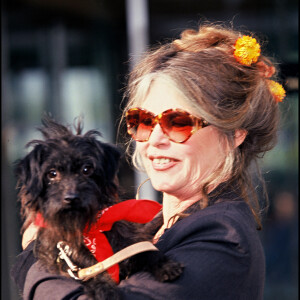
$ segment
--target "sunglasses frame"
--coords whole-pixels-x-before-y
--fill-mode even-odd
[[[154,128],[157,124],[159,124],[165,136],[170,140],[176,143],[183,143],[187,141],[194,133],[200,129],[210,125],[208,122],[200,118],[196,117],[189,113],[181,109],[169,109],[157,115],[155,115],[151,112],[145,109],[137,107],[138,108],[132,108],[128,110],[127,111],[125,115],[126,122],[127,126],[127,131],[130,136],[136,141],[141,142],[145,142],[149,140]],[[191,131],[188,136],[184,140],[180,141],[176,141],[170,137],[163,127],[161,123],[161,120],[163,116],[164,115],[171,112],[178,112],[183,113],[188,116],[192,120],[193,124]],[[131,111],[135,111],[142,112],[149,114],[153,117],[153,123],[151,128],[150,133],[147,139],[135,139],[133,135],[133,134],[130,133],[130,127],[127,120],[127,117]]]

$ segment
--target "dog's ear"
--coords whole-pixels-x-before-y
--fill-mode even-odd
[[[121,153],[120,149],[116,146],[111,144],[106,143],[102,143],[102,148],[104,152],[104,163],[105,167],[104,168],[106,171],[107,180],[110,181],[114,180],[115,177],[119,168],[120,159],[121,157]]]
[[[45,159],[46,152],[45,149],[45,145],[39,144],[34,147],[34,149],[22,159],[16,161],[14,171],[15,175],[17,179],[17,188],[21,188],[20,189],[19,195],[21,199],[22,207],[37,208],[38,202],[37,200],[43,189],[43,175],[41,171],[41,167]]]
[[[121,150],[116,146],[110,143],[105,143],[97,139],[97,137],[101,137],[101,133],[96,130],[91,130],[85,133],[84,138],[88,139],[88,142],[92,144],[97,150],[92,156],[96,155],[96,159],[100,165],[99,166],[99,170],[103,170],[103,176],[107,183],[115,181],[117,173],[119,166],[121,155]]]

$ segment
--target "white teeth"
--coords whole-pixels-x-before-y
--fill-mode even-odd
[[[152,160],[154,161],[153,162],[157,164],[166,164],[170,162],[171,162],[171,160],[167,158],[156,158]]]

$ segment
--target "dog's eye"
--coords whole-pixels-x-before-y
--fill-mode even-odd
[[[52,180],[56,178],[58,175],[57,171],[55,169],[51,169],[48,173],[47,175],[48,179]]]
[[[94,169],[91,165],[84,165],[82,168],[82,173],[87,176],[91,175],[93,173]]]

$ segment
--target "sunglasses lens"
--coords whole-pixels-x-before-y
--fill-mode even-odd
[[[177,110],[170,109],[157,116],[152,113],[139,108],[133,108],[127,111],[126,116],[127,130],[134,140],[141,142],[148,141],[153,129],[158,122],[164,134],[168,136],[171,141],[178,143],[182,143],[188,140],[193,133],[195,127],[195,123],[194,119],[188,112]]]
[[[163,130],[169,137],[172,141],[179,143],[185,142],[191,135],[194,125],[194,123],[192,119],[188,113],[176,111],[169,111],[171,112],[166,112],[162,115],[161,120],[161,126]]]
[[[154,116],[148,112],[138,109],[130,109],[127,113],[126,117],[127,129],[128,133],[131,135],[134,140],[142,142],[148,140],[152,131]]]

